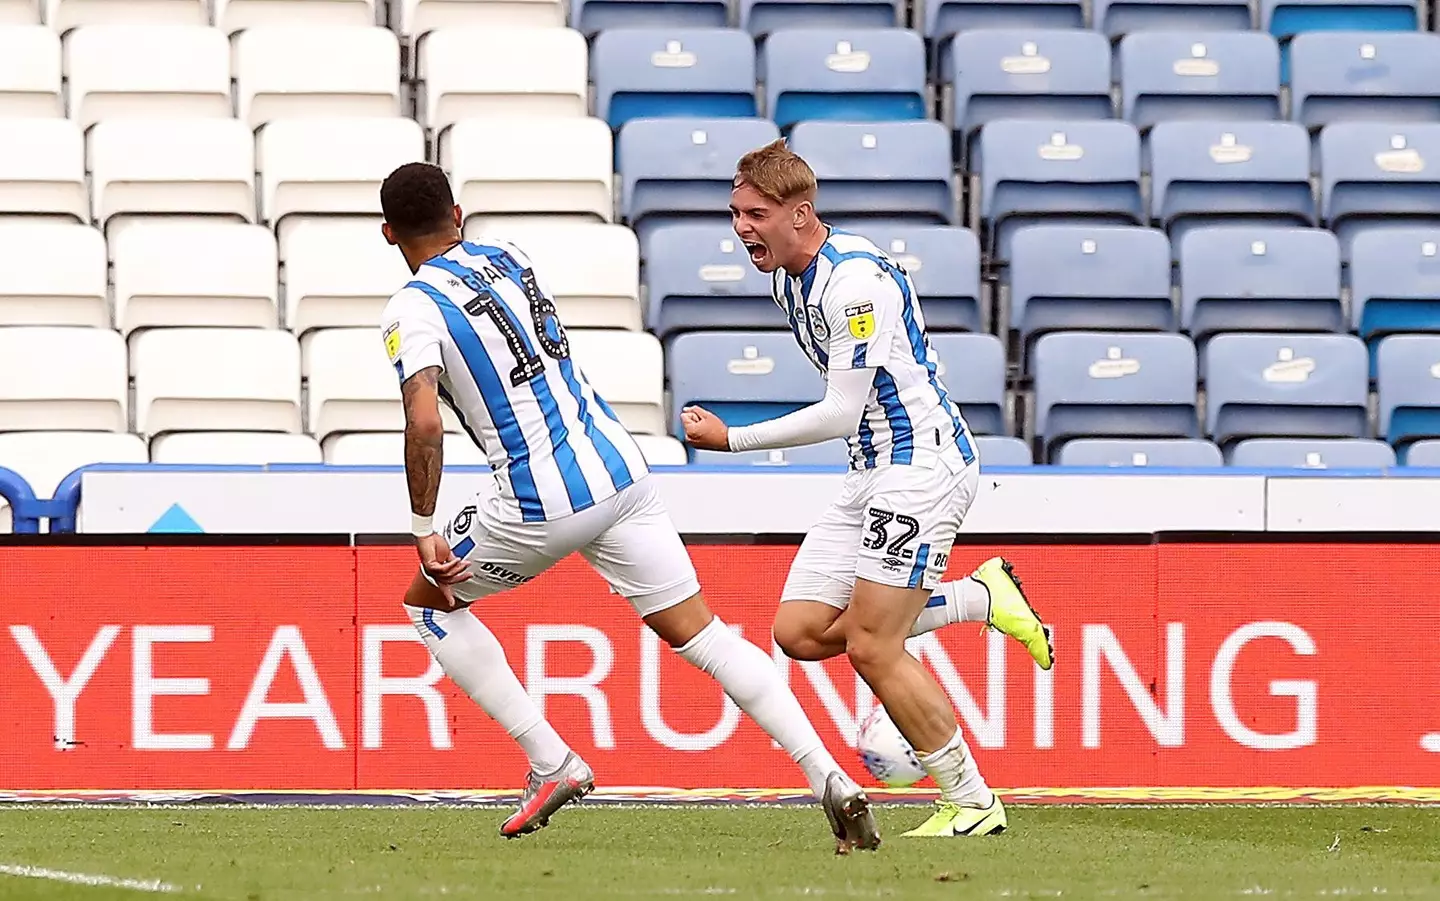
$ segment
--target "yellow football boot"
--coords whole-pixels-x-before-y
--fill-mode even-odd
[[[937,802],[937,808],[930,818],[913,830],[903,833],[903,837],[927,837],[982,836],[999,834],[1008,827],[1006,811],[998,795],[994,795],[991,804],[985,808],[968,807],[944,801]]]
[[[1020,581],[1014,574],[1012,564],[1000,557],[994,557],[979,565],[972,577],[986,586],[990,596],[988,625],[1022,643],[1042,670],[1050,670],[1053,664],[1053,648],[1050,628],[1044,625],[1024,594]]]

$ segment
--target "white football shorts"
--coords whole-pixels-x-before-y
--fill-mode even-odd
[[[674,606],[700,591],[697,575],[678,532],[660,498],[653,479],[648,476],[592,507],[556,520],[534,523],[515,522],[496,491],[480,491],[449,520],[442,532],[456,554],[470,561],[472,578],[453,587],[457,600],[470,603],[528,582],[571,553],[578,551],[617,593],[627,598],[642,618]]]
[[[857,578],[889,586],[933,590],[943,579],[955,536],[976,495],[979,482],[979,460],[966,465],[958,454],[939,459],[933,468],[919,465],[886,465],[847,472],[841,494],[807,534],[793,562],[781,596],[782,601],[805,600],[822,602],[840,609],[847,607]]]

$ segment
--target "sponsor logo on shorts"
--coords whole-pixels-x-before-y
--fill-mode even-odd
[[[882,568],[891,572],[901,572],[905,565],[903,561],[894,557],[888,557],[881,560]]]
[[[510,571],[488,562],[480,562],[475,567],[477,572],[492,580],[513,585],[523,584],[531,580],[534,576],[526,576]]]

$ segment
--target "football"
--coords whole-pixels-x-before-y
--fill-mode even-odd
[[[890,787],[904,787],[913,785],[927,775],[912,747],[901,734],[883,707],[877,706],[861,725],[857,739],[857,749],[864,767],[878,780]]]

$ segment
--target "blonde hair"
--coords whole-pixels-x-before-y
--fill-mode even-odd
[[[816,178],[810,166],[799,156],[790,150],[782,138],[746,154],[739,161],[733,184],[737,187],[747,185],[772,201],[782,204],[799,199],[814,201],[817,187]]]

